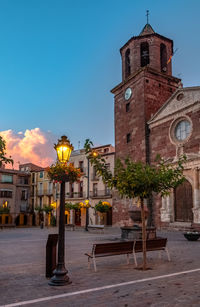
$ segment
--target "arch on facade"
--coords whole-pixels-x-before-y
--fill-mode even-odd
[[[187,180],[186,180],[174,190],[174,213],[175,221],[182,222],[192,222],[193,220],[193,210],[192,212],[193,206],[193,191],[191,183]]]
[[[125,53],[125,78],[127,78],[131,73],[130,57],[130,49],[128,48]]]
[[[141,67],[143,67],[149,64],[150,63],[149,54],[149,44],[146,42],[142,42],[140,46],[141,63]]]
[[[166,45],[162,43],[160,45],[160,58],[161,72],[165,72],[166,74],[167,70],[167,54]]]

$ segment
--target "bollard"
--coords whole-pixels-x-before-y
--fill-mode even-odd
[[[56,267],[56,248],[58,240],[58,234],[49,234],[46,246],[46,278],[49,278],[53,276],[53,272]]]

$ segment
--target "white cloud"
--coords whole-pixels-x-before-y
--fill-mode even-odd
[[[14,167],[18,169],[18,161],[21,164],[30,162],[42,167],[45,167],[51,164],[55,161],[56,155],[53,145],[56,141],[56,137],[50,132],[45,132],[38,128],[29,130],[28,128],[25,132],[17,132],[17,133],[12,130],[1,131],[0,134],[6,142],[6,148],[7,156],[11,156],[14,161]]]

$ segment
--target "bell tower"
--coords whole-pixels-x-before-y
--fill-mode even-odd
[[[121,47],[120,51],[122,63],[122,82],[110,91],[114,94],[115,108],[115,141],[116,157],[125,158],[128,156],[132,159],[136,161],[140,160],[145,162],[149,162],[149,134],[147,122],[158,110],[181,84],[181,80],[172,76],[172,65],[171,58],[173,54],[173,40],[156,33],[148,22],[148,15],[147,17],[147,23],[143,28],[140,34],[131,38],[125,45]]]

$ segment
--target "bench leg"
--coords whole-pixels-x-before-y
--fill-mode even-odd
[[[90,269],[90,257],[88,257],[88,269]]]
[[[96,260],[94,256],[93,258],[94,270],[96,273],[97,271],[96,264]]]
[[[127,254],[127,264],[129,264],[130,263],[129,258],[129,254]]]
[[[165,250],[167,254],[168,260],[169,261],[171,261],[170,255],[168,250],[166,246],[165,249]]]
[[[137,261],[135,252],[133,252],[133,255],[136,268],[137,266]]]

